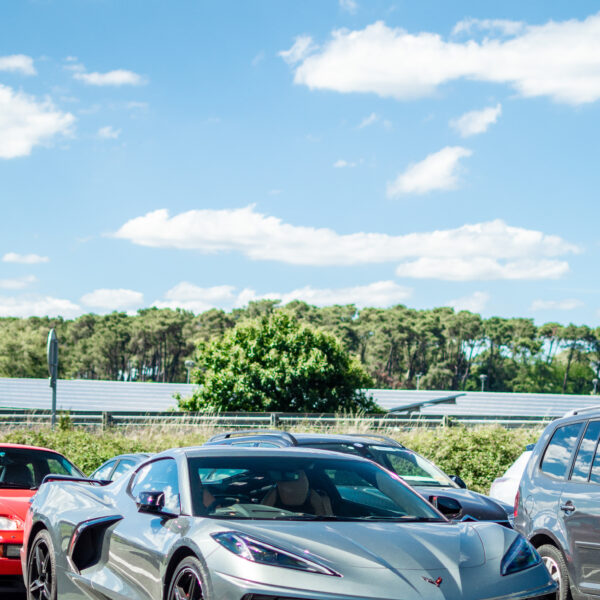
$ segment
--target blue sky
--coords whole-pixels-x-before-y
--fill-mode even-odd
[[[228,309],[262,297],[299,298],[315,304],[350,303],[385,306],[401,303],[420,308],[449,305],[490,315],[534,317],[536,321],[584,322],[596,326],[600,313],[600,286],[595,278],[598,260],[598,128],[600,112],[600,15],[596,2],[505,2],[500,5],[476,2],[366,0],[170,2],[146,0],[31,0],[2,4],[0,16],[0,316],[61,315],[68,317],[151,306],[178,306],[198,312],[214,306]]]

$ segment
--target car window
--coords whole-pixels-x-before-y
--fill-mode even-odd
[[[355,445],[348,443],[332,443],[329,442],[325,443],[311,443],[310,447],[317,449],[339,452],[356,455],[359,456],[363,456],[363,454],[359,448],[362,448],[363,446],[356,447]]]
[[[257,443],[258,442],[251,442],[246,441],[242,442],[232,442],[231,446],[246,447],[256,447]]]
[[[58,454],[47,450],[23,448],[0,447],[0,488],[10,488],[25,489],[38,487],[45,476],[51,474],[73,476],[81,476],[80,472],[65,458]]]
[[[590,483],[600,484],[600,445],[598,445],[596,449],[595,455],[592,466],[589,479]]]
[[[176,461],[173,459],[161,459],[148,464],[141,468],[137,473],[131,488],[131,494],[137,502],[140,492],[147,491],[163,492],[165,496],[165,509],[172,513],[180,513],[180,505],[178,475]]]
[[[600,432],[600,421],[590,421],[582,438],[573,469],[571,476],[571,481],[587,482],[589,477],[591,464],[595,454]]]
[[[260,447],[274,448],[278,448],[281,447],[277,444],[270,442],[261,442],[257,445]]]
[[[558,478],[563,478],[567,471],[573,451],[576,445],[582,428],[584,423],[575,423],[557,428],[552,437],[545,451],[540,468],[542,472],[550,476]]]
[[[111,460],[104,465],[100,467],[97,471],[93,473],[93,479],[106,480],[108,479],[115,464],[116,460]]]
[[[133,468],[137,463],[134,459],[121,459],[118,464],[112,476],[112,481],[118,478]]]

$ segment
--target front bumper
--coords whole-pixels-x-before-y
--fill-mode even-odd
[[[20,557],[20,551],[23,541],[23,530],[0,530],[0,576],[11,576],[16,575],[20,576],[22,572]]]
[[[341,594],[273,585],[252,581],[235,576],[218,572],[213,572],[211,581],[215,597],[225,600],[336,600],[362,600],[366,598],[370,600],[389,600],[391,599],[373,595],[368,596]],[[416,598],[427,598],[427,600],[470,600],[471,598],[481,600],[555,600],[556,584],[550,583],[544,585],[501,596],[487,595],[482,596],[477,593],[471,595],[465,588],[458,598],[453,594],[447,597],[442,589],[434,587],[427,589],[426,594],[417,594]]]

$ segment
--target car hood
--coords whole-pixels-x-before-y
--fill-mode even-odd
[[[335,569],[342,565],[350,567],[416,570],[427,569],[450,569],[476,567],[485,563],[487,553],[502,555],[506,547],[504,530],[514,538],[515,533],[495,525],[479,525],[494,529],[491,535],[487,532],[483,538],[472,524],[442,522],[438,523],[352,522],[301,522],[277,521],[255,525],[245,522],[220,522],[224,527],[250,535],[257,539],[307,557],[311,556]],[[491,545],[485,549],[482,539]]]
[[[35,494],[35,490],[23,489],[4,489],[0,488],[0,516],[16,517],[22,521],[24,521],[29,507],[31,497]]]
[[[470,517],[476,520],[487,521],[506,521],[509,513],[512,514],[513,510],[511,506],[503,504],[484,495],[467,489],[458,488],[418,486],[414,489],[430,501],[432,496],[446,496],[457,500],[462,505],[462,510],[457,519],[467,519]]]

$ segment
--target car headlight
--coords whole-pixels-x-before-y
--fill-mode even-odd
[[[14,530],[18,529],[19,523],[15,520],[4,516],[0,516],[0,530]]]
[[[261,541],[242,533],[233,531],[211,534],[214,540],[233,553],[249,561],[267,565],[299,570],[307,572],[335,576],[339,576],[339,574],[324,566],[312,561]]]
[[[511,545],[501,561],[501,574],[506,575],[524,570],[534,566],[541,562],[540,556],[530,543],[523,537],[520,534]]]

